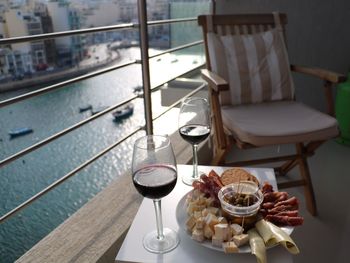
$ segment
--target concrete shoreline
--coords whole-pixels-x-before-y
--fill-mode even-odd
[[[52,84],[50,83],[61,81],[80,76],[81,75],[86,74],[92,71],[100,69],[113,64],[119,60],[120,56],[118,51],[114,51],[112,55],[105,60],[97,63],[84,66],[77,66],[70,68],[54,72],[45,72],[47,73],[42,75],[28,78],[21,80],[12,81],[5,83],[0,83],[0,93],[5,92],[18,90],[26,88],[34,88],[40,85],[41,87],[44,83],[46,85]]]

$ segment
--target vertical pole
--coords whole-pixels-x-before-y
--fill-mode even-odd
[[[144,107],[146,126],[146,135],[152,135],[153,133],[152,112],[151,91],[149,65],[148,42],[147,14],[146,0],[138,0],[139,29],[141,53],[142,69],[143,86],[144,96]]]
[[[211,0],[210,7],[210,14],[216,14],[216,0]]]

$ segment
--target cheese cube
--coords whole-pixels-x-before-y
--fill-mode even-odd
[[[206,198],[206,206],[208,207],[212,206],[213,202],[214,202],[214,198],[210,197],[208,198]]]
[[[188,215],[192,215],[195,211],[201,211],[206,208],[205,207],[204,205],[198,205],[198,202],[196,201],[192,201],[194,202],[190,202],[187,208],[187,211]]]
[[[219,224],[227,224],[228,223],[226,218],[224,217],[218,217],[218,220]]]
[[[195,228],[198,229],[203,229],[205,224],[205,221],[203,217],[201,217],[196,220]]]
[[[202,211],[194,211],[193,216],[197,219],[201,217],[202,217]]]
[[[210,226],[206,224],[205,223],[204,230],[204,234],[205,238],[210,239],[213,237],[214,233],[214,232]]]
[[[209,214],[209,210],[206,208],[202,210],[202,216],[205,217]]]
[[[230,229],[228,225],[229,224],[216,224],[214,227],[215,236],[219,239],[226,241],[231,237],[230,233]]]
[[[194,189],[192,192],[192,196],[191,194],[192,199],[194,199],[199,198],[202,194],[202,192],[198,189]]]
[[[206,204],[206,199],[208,199],[203,196],[202,196],[198,198],[198,205],[203,205],[205,208]]]
[[[206,208],[210,211],[209,212],[215,215],[217,215],[219,209],[216,207],[211,207],[213,206]]]
[[[186,222],[186,226],[189,231],[192,232],[192,230],[194,227],[196,223],[196,220],[194,216],[192,216],[188,218]]]
[[[205,216],[206,216],[210,213],[211,214],[216,215],[218,211],[218,208],[214,207],[209,207],[205,208],[202,212],[202,215]]]
[[[191,216],[194,212],[194,206],[197,204],[193,201],[192,201],[188,203],[187,210],[187,214]]]
[[[203,242],[204,240],[204,234],[203,230],[197,229],[196,230],[196,227],[192,233],[192,239],[193,239],[199,242]]]
[[[230,225],[232,236],[237,235],[238,235],[242,234],[244,230],[240,225],[236,224],[232,224]]]
[[[218,247],[222,247],[223,240],[214,235],[213,237],[212,235],[212,245]]]
[[[241,235],[237,235],[233,236],[232,240],[234,241],[237,246],[238,247],[239,247],[247,243],[248,243],[249,239],[249,238],[248,234],[239,234]]]
[[[213,231],[214,229],[214,225],[218,224],[218,220],[216,216],[210,213],[205,217],[205,223],[210,226]]]
[[[239,250],[237,246],[236,246],[234,242],[224,242],[223,244],[222,242],[222,246],[223,248],[225,253],[235,253],[239,252]]]

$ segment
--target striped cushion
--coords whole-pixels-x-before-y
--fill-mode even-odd
[[[254,103],[258,103],[266,101],[291,100],[294,98],[294,86],[290,71],[290,66],[286,49],[284,42],[279,32],[275,29],[261,33],[248,35],[229,35],[219,36],[211,32],[207,35],[209,55],[211,60],[212,70],[229,81],[230,89],[229,94],[222,94],[221,99],[221,103],[234,105]]]

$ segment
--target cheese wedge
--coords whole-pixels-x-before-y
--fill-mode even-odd
[[[199,242],[203,242],[204,240],[204,234],[203,230],[197,229],[196,230],[196,227],[192,233],[192,239],[193,239]]]
[[[264,220],[260,220],[255,225],[258,232],[263,239],[265,243],[268,247],[278,244],[280,244],[286,248],[290,253],[294,254],[298,254],[299,250],[297,246],[288,234],[287,234],[280,228],[270,222]]]
[[[244,230],[243,227],[239,226],[241,225],[236,224],[232,224],[230,225],[232,236],[237,235],[238,235],[242,234]]]
[[[213,231],[214,229],[214,227],[217,223],[218,225],[218,220],[216,216],[210,213],[205,217],[205,223],[210,226]]]
[[[217,237],[215,236],[216,235],[212,236],[212,245],[218,247],[222,247],[223,240],[222,239]]]
[[[192,231],[192,230],[194,227],[196,223],[196,218],[193,216],[192,216],[188,218],[186,222],[187,231],[188,229],[191,233]]]
[[[251,247],[251,253],[255,255],[258,263],[267,263],[266,253],[266,249],[265,244],[263,240],[256,230],[257,229],[253,228],[248,231],[250,247]]]
[[[236,235],[232,237],[232,241],[234,241],[237,246],[238,247],[239,247],[246,244],[249,240],[249,236],[246,234],[239,234],[241,235]]]
[[[226,241],[230,238],[230,229],[228,225],[229,224],[216,224],[214,227],[214,235],[219,239]]]
[[[205,225],[205,221],[203,217],[201,217],[196,220],[195,228],[198,229],[203,229]]]
[[[222,243],[222,247],[223,247],[225,253],[235,253],[239,252],[239,250],[235,243],[231,241],[232,242],[226,242]]]
[[[206,224],[205,223],[204,230],[204,234],[205,238],[210,239],[213,237],[214,233],[214,232],[210,226]]]

